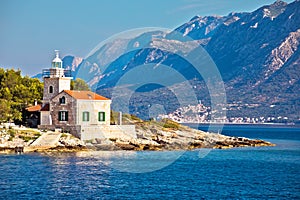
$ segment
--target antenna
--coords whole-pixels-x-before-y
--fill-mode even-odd
[[[57,58],[59,57],[59,50],[54,50]]]

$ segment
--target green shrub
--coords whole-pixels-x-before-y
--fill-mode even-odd
[[[176,130],[178,130],[180,126],[180,124],[171,120],[167,119],[163,119],[161,122],[163,123],[163,127],[166,128],[170,128]]]
[[[35,131],[34,136],[37,138],[41,136],[41,133],[37,132],[36,133]]]
[[[24,136],[23,139],[26,143],[27,142],[30,140],[32,140],[32,137],[26,136]]]
[[[141,119],[134,115],[131,115],[131,119],[138,121],[141,121]]]
[[[16,133],[16,131],[12,129],[10,129],[9,128],[8,133],[10,136],[10,137],[14,138]]]

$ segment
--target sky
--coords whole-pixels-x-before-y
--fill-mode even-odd
[[[204,16],[211,15],[226,15],[232,12],[248,12],[253,11],[262,6],[273,3],[275,0],[234,0],[229,1],[221,0],[113,0],[53,0],[49,1],[45,0],[0,0],[0,67],[8,68],[21,69],[23,75],[27,75],[31,76],[41,72],[45,68],[49,68],[55,55],[54,50],[59,49],[62,56],[71,55],[81,57],[85,57],[97,44],[113,35],[130,29],[148,27],[159,27],[173,29],[188,21],[196,15]]]

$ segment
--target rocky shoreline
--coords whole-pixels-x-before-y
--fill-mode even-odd
[[[276,145],[263,140],[257,139],[250,139],[242,137],[236,137],[226,136],[221,134],[215,133],[210,133],[190,128],[186,126],[179,125],[178,129],[161,127],[157,124],[155,125],[149,125],[143,126],[136,125],[137,137],[132,139],[124,138],[116,138],[96,139],[90,143],[87,144],[87,147],[96,150],[124,150],[143,151],[147,150],[151,151],[174,150],[189,150],[201,148],[228,149],[228,148],[245,147],[272,146]]]
[[[54,141],[54,144],[42,145],[35,145],[36,141],[48,132],[43,132],[37,129],[28,128],[24,127],[19,127],[16,126],[8,128],[0,127],[0,154],[18,153],[41,152],[71,152],[84,151],[88,150],[86,147],[84,142],[67,133],[59,133],[58,137],[58,141]]]
[[[52,134],[57,134],[57,141],[55,141],[51,144],[43,145],[43,143],[39,144],[36,142],[41,136],[47,134],[36,129],[20,128],[0,129],[0,153],[16,153],[39,152],[67,152],[90,151],[97,151],[101,150],[108,151],[120,150],[135,151],[152,151],[175,150],[189,150],[201,148],[228,149],[228,148],[245,147],[272,146],[276,146],[269,142],[258,139],[250,139],[242,137],[231,137],[216,133],[210,133],[194,129],[181,125],[169,120],[162,122],[147,122],[139,120],[134,122],[136,126],[136,137],[132,138],[108,138],[96,139],[84,142],[67,133],[61,133],[49,132]]]

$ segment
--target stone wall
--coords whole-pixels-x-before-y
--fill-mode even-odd
[[[52,124],[58,126],[66,126],[70,125],[72,126],[77,124],[76,121],[77,103],[75,99],[69,95],[63,92],[53,98],[50,104],[50,113],[52,117]],[[68,111],[68,121],[59,121],[58,119],[59,111]],[[64,104],[60,104],[59,99],[64,96],[65,98],[65,102]]]
[[[81,140],[91,140],[96,138],[105,139],[113,138],[128,139],[136,138],[136,136],[135,125],[116,125],[102,126],[98,126],[94,125],[96,126],[82,126],[81,129]]]
[[[44,78],[44,84],[43,101],[44,103],[48,103],[50,100],[52,98],[62,91],[63,90],[70,90],[70,78],[62,77],[56,77],[54,78]],[[49,93],[49,87],[52,86],[53,88],[53,92],[51,93]]]
[[[38,129],[45,130],[55,130],[55,126],[53,125],[38,125]]]
[[[55,125],[57,126],[51,125],[38,125],[38,128],[42,130],[49,130],[54,131],[58,129],[61,129],[61,132],[67,132],[78,138],[81,138],[81,126],[79,125],[66,125],[63,124],[59,125]]]
[[[135,125],[113,125],[105,126],[97,125],[91,126],[69,125],[65,125],[61,124],[63,125],[39,125],[38,128],[41,129],[46,130],[50,130],[54,131],[54,130],[59,128],[63,132],[68,132],[72,134],[74,136],[84,141],[87,140],[92,140],[96,138],[103,139],[115,138],[127,140],[134,138],[136,138],[136,134]]]
[[[79,125],[74,125],[76,126],[71,126],[65,127],[65,130],[74,136],[80,139],[81,137],[81,126]]]

